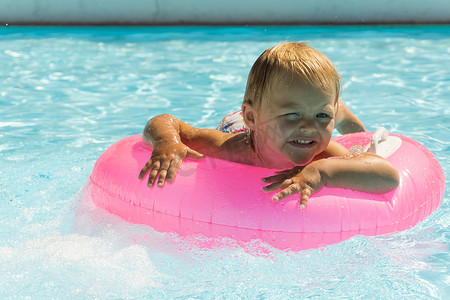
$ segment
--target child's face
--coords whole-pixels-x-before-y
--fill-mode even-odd
[[[332,135],[336,110],[335,101],[335,95],[327,95],[318,89],[312,87],[297,79],[291,80],[281,80],[271,91],[263,101],[255,119],[256,146],[259,153],[268,160],[279,163],[279,168],[289,167],[289,164],[304,165],[308,163],[317,155],[324,151],[328,145]]]

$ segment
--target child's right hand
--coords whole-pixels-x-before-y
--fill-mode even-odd
[[[198,159],[204,158],[204,155],[188,147],[182,143],[170,143],[157,143],[154,148],[150,159],[142,169],[138,177],[141,181],[150,170],[147,187],[152,187],[157,177],[158,177],[157,187],[162,187],[165,181],[172,182],[182,162],[185,158]]]

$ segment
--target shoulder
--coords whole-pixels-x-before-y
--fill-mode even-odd
[[[225,133],[218,130],[210,129],[195,129],[187,142],[188,145],[195,150],[209,156],[222,159],[240,163],[247,164],[252,161],[252,150],[246,141],[246,133]]]
[[[241,132],[241,133],[228,134],[224,136],[224,140],[217,148],[217,152],[212,156],[219,158],[243,164],[254,165],[254,152],[250,146],[247,141],[247,135]]]

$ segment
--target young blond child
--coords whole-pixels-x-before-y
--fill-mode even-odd
[[[330,140],[340,106],[339,97],[341,85],[341,80],[335,68],[326,56],[303,43],[292,42],[279,45],[265,50],[254,64],[249,74],[242,109],[242,114],[246,130],[235,133],[228,133],[212,129],[198,129],[169,115],[161,115],[149,120],[143,132],[144,141],[151,143],[154,148],[150,159],[138,175],[142,180],[149,171],[148,187],[152,187],[157,178],[158,186],[162,186],[166,180],[172,182],[184,158],[199,159],[206,155],[239,163],[282,170],[271,176],[261,180],[269,184],[262,189],[266,192],[280,190],[272,199],[277,201],[296,193],[300,193],[300,206],[304,209],[311,194],[320,190],[323,186],[347,188],[373,193],[383,193],[394,189],[398,184],[398,173],[390,163],[377,155],[369,153],[362,153],[358,155],[348,155],[349,150],[335,142]]]

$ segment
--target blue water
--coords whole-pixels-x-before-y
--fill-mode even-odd
[[[280,42],[302,40],[326,54],[335,63],[344,81],[343,99],[370,131],[384,125],[390,131],[414,138],[430,149],[440,161],[448,182],[450,167],[450,27],[446,26],[401,27],[255,27],[205,28],[201,27],[137,28],[65,28],[1,27],[0,35],[0,298],[138,299],[143,298],[220,298],[280,299],[295,298],[380,298],[447,299],[450,295],[449,283],[450,195],[447,187],[442,205],[427,219],[410,230],[389,236],[370,237],[358,236],[344,242],[324,248],[298,252],[283,252],[267,247],[265,252],[250,251],[261,247],[257,240],[243,248],[224,238],[215,249],[206,250],[198,247],[205,237],[195,236],[186,241],[173,234],[160,234],[147,227],[126,223],[82,201],[77,193],[86,181],[96,160],[107,147],[119,139],[141,132],[149,117],[167,112],[198,127],[215,127],[224,115],[240,107],[248,72],[253,62],[263,50]]]

